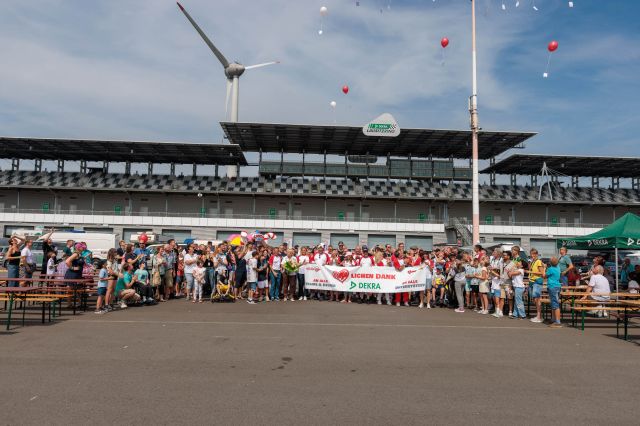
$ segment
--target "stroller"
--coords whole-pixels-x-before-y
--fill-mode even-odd
[[[219,274],[218,277],[217,283],[215,287],[215,291],[212,290],[211,301],[212,303],[221,302],[235,302],[235,298],[232,292],[232,285],[228,284],[227,274]]]

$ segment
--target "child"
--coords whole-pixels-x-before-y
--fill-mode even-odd
[[[549,326],[553,328],[558,328],[562,327],[560,319],[560,301],[561,281],[560,283],[561,276],[560,269],[558,265],[559,261],[557,257],[551,257],[550,261],[550,265],[546,270],[544,275],[547,279],[548,294],[550,301],[552,317],[552,324]]]
[[[342,262],[342,266],[347,267],[355,266],[355,264],[353,260],[353,253],[351,252],[346,252],[344,261]],[[340,302],[345,303],[352,303],[352,294],[354,294],[350,292],[346,292],[345,291],[343,300]]]
[[[489,268],[490,264],[488,260],[483,260],[479,262],[479,268],[476,277],[479,281],[479,292],[481,297],[482,309],[478,313],[485,315],[489,314],[489,295],[490,291],[489,274]]]
[[[153,303],[153,290],[150,285],[149,278],[149,274],[146,268],[146,263],[143,261],[141,261],[137,270],[135,271],[134,276],[135,281],[137,284],[138,290],[142,297],[142,303],[146,303],[148,304]]]
[[[258,260],[259,254],[257,250],[252,252],[251,257],[247,261],[246,265],[247,275],[248,297],[247,302],[250,304],[255,304],[255,301],[253,299],[254,294],[257,288],[258,274]]]
[[[445,280],[442,267],[439,265],[437,265],[435,274],[433,278],[432,294],[432,298],[435,304],[436,297],[436,293],[439,293],[439,299],[438,303],[441,307],[444,306]]]
[[[104,304],[108,283],[109,274],[106,265],[106,261],[102,261],[98,264],[100,269],[99,271],[97,291],[98,296],[96,306],[95,314],[103,314],[107,312],[104,308]],[[50,257],[47,264],[47,269],[49,269],[49,263],[53,259]]]
[[[46,278],[50,279],[54,279],[56,274],[56,253],[53,251],[49,251],[47,254],[47,258],[48,258],[46,266]]]
[[[268,291],[269,285],[267,277],[268,275],[268,263],[266,253],[262,252],[259,257],[257,268],[258,278],[258,293],[259,301],[269,301]]]
[[[197,302],[202,303],[202,291],[205,280],[205,274],[206,270],[203,266],[203,262],[199,260],[196,265],[197,266],[193,269],[194,285],[193,291],[192,304]]]

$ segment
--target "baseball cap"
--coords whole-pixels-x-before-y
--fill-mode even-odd
[[[362,247],[363,252],[364,251],[368,251],[368,246],[364,245]]]

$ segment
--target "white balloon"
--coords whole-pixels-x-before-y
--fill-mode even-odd
[[[336,101],[331,101],[330,104],[331,107],[334,108],[338,105],[337,104]]]
[[[323,30],[318,30],[318,34],[321,35],[323,34]]]
[[[326,6],[322,6],[320,9],[320,13],[322,16],[326,16],[328,12],[328,10]]]

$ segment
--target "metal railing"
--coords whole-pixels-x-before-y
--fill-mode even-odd
[[[465,217],[455,217],[448,220],[427,216],[415,218],[397,217],[393,218],[385,217],[361,217],[355,216],[351,217],[343,216],[304,216],[280,214],[270,215],[259,215],[231,213],[233,214],[201,212],[186,212],[164,211],[157,212],[149,211],[132,211],[125,209],[119,211],[83,210],[64,210],[60,209],[54,210],[5,208],[0,210],[0,214],[5,213],[58,215],[118,216],[127,217],[161,217],[227,219],[281,220],[323,221],[344,222],[387,223],[443,224],[455,228],[459,228],[469,231],[470,220]],[[586,228],[602,228],[610,224],[588,223],[566,223],[495,221],[491,223],[481,222],[481,225],[510,226]]]

